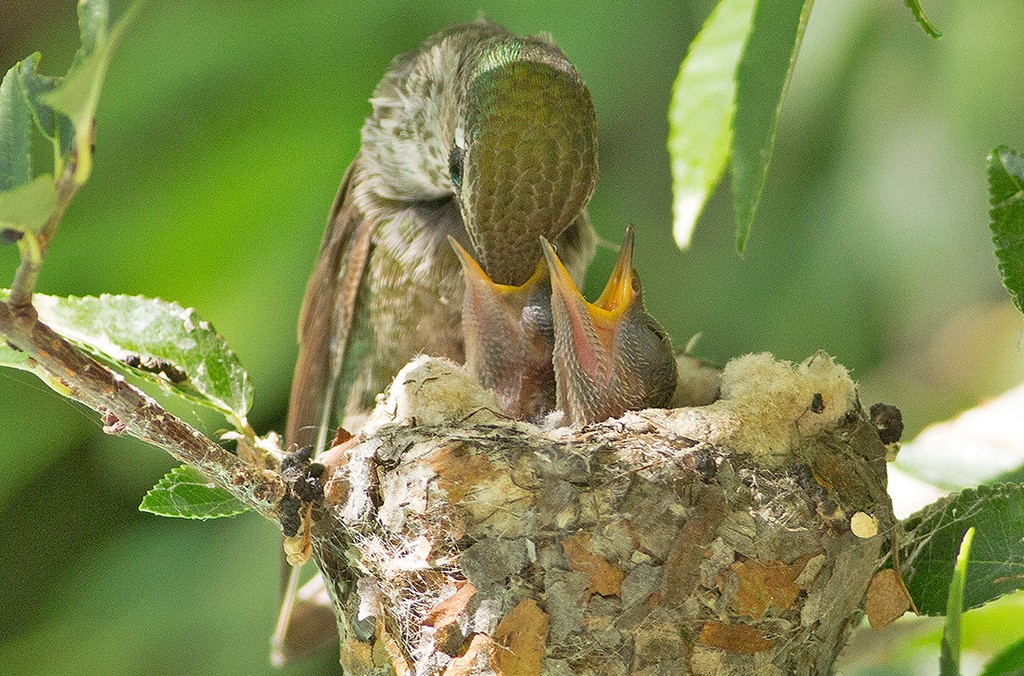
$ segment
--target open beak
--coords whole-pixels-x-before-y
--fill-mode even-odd
[[[547,287],[548,271],[543,261],[539,261],[533,275],[521,285],[515,286],[495,283],[482,267],[455,239],[449,236],[449,240],[461,263],[465,281],[462,323],[467,366],[481,385],[497,392],[507,413],[520,417],[530,417],[549,407],[546,401],[554,402],[553,379],[551,372],[551,336],[545,334],[544,326],[550,326],[550,320],[535,324],[537,314],[525,312],[526,306],[538,306],[544,315],[548,313],[550,292]]]
[[[633,248],[632,228],[629,228],[620,252],[619,257],[604,290],[596,303],[589,303],[581,294],[550,243],[541,239],[552,285],[552,312],[556,338],[560,335],[569,347],[570,357],[590,380],[601,383],[611,377],[615,357],[615,336],[627,318],[629,309],[636,294],[633,282],[632,256]]]

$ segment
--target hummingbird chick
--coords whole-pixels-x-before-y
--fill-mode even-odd
[[[611,276],[597,302],[592,304],[583,297],[550,243],[542,236],[542,244],[552,286],[551,307],[554,334],[553,367],[556,383],[556,408],[564,413],[569,424],[587,424],[618,416],[628,410],[669,406],[676,385],[677,371],[669,337],[657,321],[644,309],[639,278],[632,265],[633,245],[633,228],[629,227]]]
[[[496,393],[504,413],[520,419],[536,420],[555,408],[555,384],[552,360],[554,337],[551,315],[551,287],[546,264],[540,258],[532,276],[519,286],[497,284],[454,238],[449,239],[462,264],[465,287],[462,321],[467,366],[480,384]]]

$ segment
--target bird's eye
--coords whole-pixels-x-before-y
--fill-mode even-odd
[[[463,161],[464,151],[457,145],[453,145],[450,152],[449,159],[449,169],[452,182],[457,188],[461,188],[463,173]]]

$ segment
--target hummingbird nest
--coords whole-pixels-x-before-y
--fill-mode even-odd
[[[538,426],[502,417],[492,394],[480,388],[463,368],[441,359],[419,357],[401,371],[357,439],[327,455],[329,476],[321,516],[313,518],[313,546],[339,618],[342,665],[349,674],[827,674],[861,615],[862,599],[895,522],[886,490],[885,446],[862,408],[847,371],[820,352],[798,366],[761,354],[734,358],[721,373],[721,398],[707,406],[630,412],[620,418],[580,428]],[[323,528],[337,519],[343,528]]]

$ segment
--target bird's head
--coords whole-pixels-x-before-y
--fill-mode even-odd
[[[632,266],[633,232],[629,227],[614,269],[601,295],[595,303],[588,302],[579,291],[551,245],[545,240],[542,245],[550,273],[552,292],[551,303],[554,334],[553,366],[557,385],[557,404],[572,423],[589,423],[620,415],[626,410],[666,405],[676,385],[675,364],[670,341],[664,330],[645,310],[638,276]]]
[[[562,52],[546,40],[502,35],[481,42],[474,58],[469,61],[449,158],[450,175],[468,233],[483,267],[495,282],[519,286],[530,277],[541,254],[537,249],[538,236],[554,239],[581,213],[593,192],[597,176],[596,116],[589,91]]]

